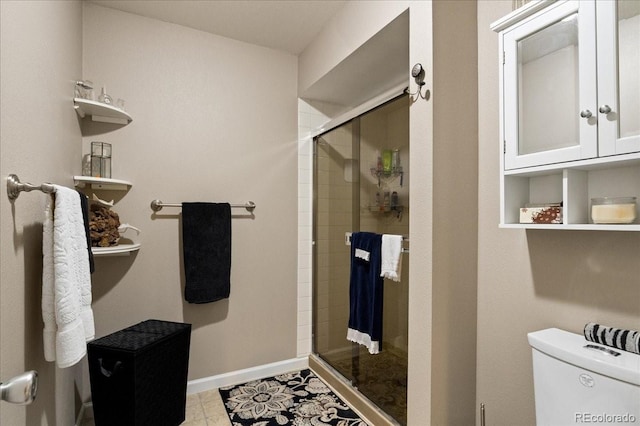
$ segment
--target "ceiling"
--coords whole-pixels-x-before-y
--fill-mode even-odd
[[[90,3],[192,28],[241,41],[290,53],[298,56],[316,36],[331,17],[344,6],[346,0],[229,0],[86,0]]]

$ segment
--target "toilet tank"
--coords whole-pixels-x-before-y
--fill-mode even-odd
[[[624,351],[587,341],[583,336],[558,329],[552,328],[528,334],[528,341],[532,348],[536,418],[537,426],[594,425],[640,425],[640,355]]]

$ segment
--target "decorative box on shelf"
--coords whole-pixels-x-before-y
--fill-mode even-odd
[[[520,209],[520,218],[519,222],[522,224],[563,224],[563,218],[562,213],[563,211],[561,203],[550,203],[548,204],[536,204],[528,205]]]

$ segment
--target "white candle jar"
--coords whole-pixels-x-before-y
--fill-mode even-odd
[[[592,222],[598,224],[626,224],[633,223],[636,218],[636,197],[605,197],[601,198],[591,198],[591,214]]]

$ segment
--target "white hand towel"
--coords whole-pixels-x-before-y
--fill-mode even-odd
[[[87,241],[79,195],[75,190],[55,185],[55,193],[51,195],[47,202],[43,227],[43,274],[42,307],[44,327],[43,334],[44,352],[46,361],[56,361],[57,366],[61,368],[72,366],[81,360],[86,353],[86,341],[93,339],[95,334],[93,315],[91,308],[91,283],[87,250]]]
[[[403,237],[399,235],[382,234],[381,253],[381,277],[387,278],[397,282],[401,281],[401,272],[402,260],[401,258]]]

